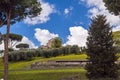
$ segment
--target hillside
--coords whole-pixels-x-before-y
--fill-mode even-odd
[[[34,59],[30,61],[26,61],[14,62],[9,62],[9,69],[27,69],[32,63],[37,62],[45,62],[51,60],[84,60],[88,57],[84,54],[80,54],[78,55],[70,54],[72,55],[62,56],[61,56],[49,58],[35,57],[34,58]],[[120,31],[115,31],[117,32],[113,32],[113,36],[114,40],[117,40],[117,43],[115,44],[120,45],[120,39],[119,41],[120,37]],[[3,69],[3,62],[1,58],[0,61],[0,70]]]
[[[113,36],[115,40],[116,39],[120,38],[120,31],[115,31],[117,32],[113,32]]]
[[[115,41],[115,44],[118,46],[120,46],[120,31],[115,31],[117,32],[113,32],[113,37]]]
[[[32,60],[31,61],[27,61],[13,62],[9,62],[9,69],[27,69],[32,63],[37,62],[45,62],[51,60],[84,60],[88,57],[84,54],[81,54],[77,55],[71,54],[73,55],[61,56],[49,58],[36,57]],[[0,70],[3,69],[3,63],[1,58],[0,61]]]
[[[62,78],[67,78],[67,77],[69,78],[70,76],[75,77],[79,75],[81,79],[84,79],[82,80],[86,79],[85,72],[86,74],[86,70],[82,68],[66,68],[66,67],[58,69],[51,69],[41,70],[43,69],[39,70],[33,70],[35,69],[31,70],[29,69],[30,65],[34,63],[35,62],[40,62],[44,63],[50,60],[85,60],[87,59],[87,55],[85,54],[79,54],[77,55],[73,54],[69,54],[71,55],[61,56],[54,57],[48,58],[38,57],[34,57],[34,59],[30,61],[25,61],[13,62],[9,62],[9,79],[11,80],[15,79],[13,80],[16,80],[16,78],[19,80],[24,80],[22,79],[29,80],[31,79],[32,80],[36,79],[35,80],[60,80]],[[116,31],[118,32],[113,32],[114,37],[113,35],[115,41],[117,41],[117,43],[115,44],[120,45],[120,31]],[[0,79],[3,78],[3,61],[1,57],[0,60]],[[118,58],[120,55],[120,54],[117,54]],[[119,61],[120,59],[120,58],[118,59]]]

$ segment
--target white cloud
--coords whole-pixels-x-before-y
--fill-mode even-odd
[[[118,26],[113,28],[113,32],[118,31],[120,31],[120,25]]]
[[[40,42],[41,45],[46,45],[49,39],[50,40],[51,38],[58,37],[58,34],[50,33],[48,30],[44,29],[43,30],[39,28],[36,28],[35,30],[35,34],[34,34],[36,39]]]
[[[35,46],[35,45],[32,41],[27,38],[28,37],[23,36],[22,41],[16,44],[22,43],[26,43],[29,44],[29,48],[31,49],[32,48],[37,48],[37,46]]]
[[[65,14],[68,14],[69,13],[69,9],[67,7],[64,11]]]
[[[80,26],[73,26],[75,27],[70,27],[69,29],[70,31],[70,35],[67,37],[68,41],[63,45],[75,45],[82,46],[86,46],[86,39],[88,35],[88,34],[87,30]]]
[[[72,12],[73,8],[74,7],[70,7],[65,9],[64,8],[64,13],[65,15],[70,13],[71,10]]]
[[[79,0],[83,2],[84,1],[86,0]]]
[[[120,29],[116,27],[120,26],[120,17],[118,16],[113,15],[113,14],[109,13],[109,11],[106,9],[106,7],[104,6],[104,3],[103,0],[82,0],[82,1],[87,3],[87,5],[90,8],[88,12],[89,13],[89,16],[90,18],[94,16],[99,15],[101,14],[106,16],[107,20],[111,25],[113,25],[113,26],[117,26],[113,28],[114,31],[114,28],[117,29]],[[80,0],[81,1],[81,0]]]
[[[15,46],[18,44],[22,43],[26,43],[29,44],[29,48],[31,49],[32,48],[37,48],[37,46],[35,46],[35,45],[32,41],[27,38],[28,37],[23,36],[23,40],[22,38],[21,42],[19,42],[12,48],[17,49]],[[4,42],[2,42],[2,44],[0,46],[0,50],[4,50]]]
[[[34,25],[40,23],[44,23],[48,21],[49,19],[50,21],[50,15],[55,12],[55,8],[54,5],[47,3],[49,2],[45,2],[42,0],[37,0],[41,3],[41,7],[42,9],[41,14],[36,17],[32,18],[27,17],[24,21],[25,23]]]

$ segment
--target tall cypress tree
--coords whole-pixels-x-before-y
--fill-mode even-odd
[[[86,66],[87,73],[87,77],[91,80],[92,79],[97,79],[97,80],[101,78],[103,79],[104,78],[114,78],[116,80],[117,78],[117,67],[115,63],[115,62],[117,59],[115,51],[113,45],[114,41],[113,43],[112,28],[109,23],[105,22],[107,21],[105,16],[101,15],[99,15],[91,19],[91,23],[92,22],[89,28],[88,34],[89,34],[88,38],[87,39],[87,50],[88,60],[90,61]]]

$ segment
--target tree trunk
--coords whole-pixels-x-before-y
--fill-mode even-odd
[[[7,30],[6,35],[4,39],[4,50],[5,48],[4,55],[4,80],[8,80],[8,51],[9,53],[8,48],[9,39],[10,27],[10,13],[8,13],[7,15],[6,13],[7,19]]]

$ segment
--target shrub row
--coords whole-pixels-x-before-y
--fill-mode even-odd
[[[74,45],[75,46],[67,46],[59,48],[45,49],[40,49],[28,50],[24,50],[20,51],[22,50],[10,52],[8,57],[9,61],[16,62],[17,61],[21,61],[32,60],[34,56],[35,57],[42,57],[46,58],[55,57],[61,55],[75,54],[79,54],[80,52],[80,48],[79,47]]]

